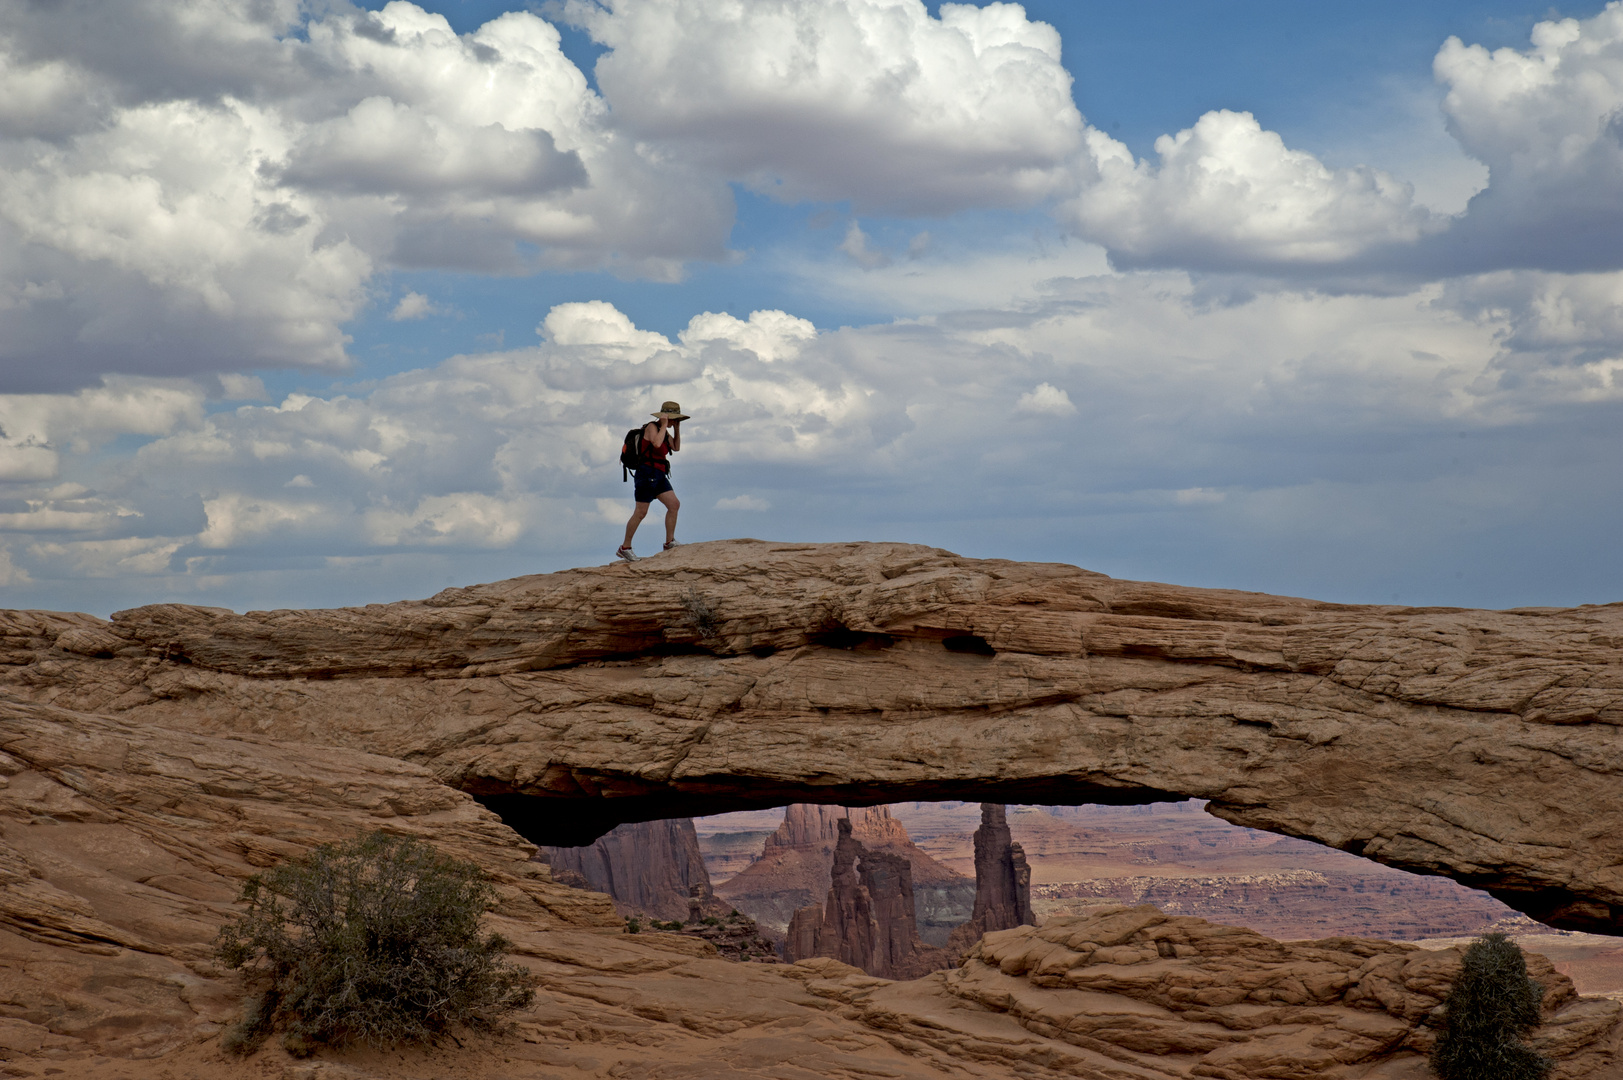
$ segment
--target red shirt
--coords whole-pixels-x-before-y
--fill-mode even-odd
[[[668,457],[671,441],[671,434],[668,428],[664,441],[656,445],[645,436],[643,440],[643,445],[646,462],[651,466],[668,475],[669,471],[669,462]]]

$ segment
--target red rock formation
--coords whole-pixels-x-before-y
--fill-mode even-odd
[[[838,832],[827,902],[821,910],[813,905],[796,912],[789,929],[789,956],[792,962],[820,955],[833,958],[881,978],[909,979],[952,966],[952,958],[943,950],[924,945],[917,933],[911,869],[908,858],[892,852],[867,850],[854,836],[849,819],[837,819]]]
[[[1007,822],[1005,804],[981,803],[982,822],[974,835],[976,874],[976,902],[971,920],[953,931],[946,946],[955,956],[965,952],[986,933],[1035,923],[1030,900],[1031,874],[1021,846],[1013,841]]]
[[[738,874],[717,886],[717,895],[758,920],[767,934],[785,934],[796,911],[808,905],[819,905],[829,892],[839,821],[849,820],[853,836],[869,851],[884,851],[904,857],[909,864],[915,899],[915,916],[923,909],[930,921],[919,926],[921,935],[935,944],[943,944],[951,927],[968,918],[973,900],[972,884],[966,877],[936,861],[913,844],[904,826],[892,816],[888,807],[852,808],[814,804],[796,804],[785,808],[784,821],[765,841],[761,857]]]
[[[691,891],[697,884],[708,898],[713,892],[690,817],[618,826],[587,847],[543,849],[557,880],[574,883],[575,874],[584,879],[585,887],[612,896],[617,910],[624,915],[644,914],[675,922],[688,918]],[[731,908],[710,902],[723,913]]]
[[[1352,605],[1114,580],[1070,566],[964,559],[930,548],[891,544],[798,545],[736,540],[689,545],[652,560],[445,590],[428,600],[325,611],[232,612],[170,603],[121,612],[110,622],[72,614],[0,612],[0,689],[20,700],[123,715],[142,724],[342,746],[418,762],[541,844],[586,844],[622,822],[725,812],[807,800],[859,803],[899,798],[1128,803],[1194,796],[1224,820],[1323,843],[1403,869],[1455,877],[1555,926],[1623,935],[1623,804],[1615,735],[1623,717],[1623,604],[1500,612]],[[701,631],[690,616],[695,595],[713,616]]]
[[[774,848],[794,848],[826,845],[831,851],[839,836],[838,821],[849,820],[853,835],[867,846],[909,845],[911,841],[904,826],[892,816],[887,806],[850,808],[820,804],[794,804],[785,808],[784,820],[775,832],[764,841],[768,853]]]

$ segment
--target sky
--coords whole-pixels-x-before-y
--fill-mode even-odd
[[[391,602],[463,584],[610,561],[632,503],[616,458],[623,433],[668,399],[691,414],[671,476],[681,501],[680,540],[914,541],[977,557],[1068,562],[1115,576],[1380,604],[1504,607],[1623,602],[1623,438],[1623,4],[1168,2],[921,3],[917,0],[432,0],[355,5],[344,0],[0,0],[0,606],[94,612],[173,601],[247,610]],[[636,540],[647,557],[663,537],[657,507]]]

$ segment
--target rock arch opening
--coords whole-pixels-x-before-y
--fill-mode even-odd
[[[1064,805],[1203,799],[1225,821],[1321,843],[1408,871],[1451,877],[1557,927],[1623,934],[1623,605],[1499,612],[1342,605],[1258,594],[1119,581],[1070,566],[969,559],[901,543],[805,545],[728,541],[682,547],[641,564],[587,568],[445,591],[425,600],[330,611],[233,612],[171,604],[134,609],[106,621],[68,613],[4,612],[4,691],[17,699],[180,728],[351,748],[401,759],[478,798],[531,839],[552,844],[586,843],[617,824],[808,802],[866,806],[926,799]]]

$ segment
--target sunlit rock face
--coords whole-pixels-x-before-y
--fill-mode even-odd
[[[1557,926],[1616,933],[1623,928],[1623,606],[1502,612],[1337,605],[1257,594],[1120,581],[1069,566],[965,559],[935,549],[895,544],[802,545],[731,541],[689,546],[631,565],[590,568],[445,591],[427,600],[352,609],[247,613],[164,604],[121,613],[109,623],[83,616],[12,612],[0,619],[0,688],[8,695],[203,732],[250,732],[408,759],[482,801],[535,842],[580,846],[622,822],[808,802],[860,805],[927,799],[1069,804],[1199,797],[1222,819],[1318,841],[1402,868],[1451,876]]]
[[[784,819],[776,831],[765,838],[759,857],[746,868],[717,886],[717,895],[758,920],[768,933],[781,938],[797,910],[824,902],[830,886],[839,820],[849,818],[853,835],[869,851],[894,853],[909,862],[918,934],[927,944],[944,945],[951,931],[970,918],[975,900],[975,882],[938,862],[913,844],[902,824],[893,817],[887,807],[848,808],[823,804],[794,804],[785,808]]]

